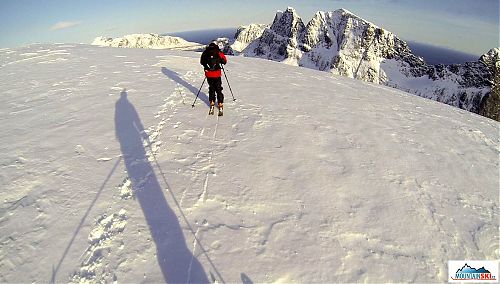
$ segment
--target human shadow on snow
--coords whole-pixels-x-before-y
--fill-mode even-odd
[[[245,284],[254,284],[252,280],[244,273],[241,273],[240,275],[242,283]]]
[[[198,93],[199,89],[189,83],[182,78],[181,77],[178,73],[169,69],[165,67],[161,68],[163,74],[164,74],[171,79],[183,86],[189,90],[196,96]],[[208,95],[202,91],[200,91],[198,98],[204,102],[207,106],[211,106],[208,99]]]
[[[165,282],[170,283],[209,283],[208,278],[202,266],[186,245],[186,241],[177,216],[168,203],[152,166],[147,157],[143,141],[149,141],[147,136],[144,132],[144,128],[136,110],[127,98],[127,94],[124,89],[115,105],[115,122],[116,136],[119,141],[124,161],[128,175],[131,181],[135,196],[140,205],[157,250],[157,257]],[[145,242],[147,240],[136,240]]]

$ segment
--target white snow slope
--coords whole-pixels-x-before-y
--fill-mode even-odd
[[[194,108],[190,107],[204,78],[198,52],[132,49],[55,44],[0,50],[0,115],[1,119],[0,184],[2,199],[0,210],[0,282],[216,282],[220,283],[303,282],[446,282],[448,260],[500,258],[498,227],[499,173],[499,123],[471,113],[386,87],[312,70],[254,58],[230,57],[226,72],[237,100],[233,102],[225,81],[225,116],[207,116],[206,84]]]
[[[204,45],[197,43],[187,41],[179,37],[169,36],[164,36],[156,34],[131,34],[116,38],[111,38],[100,36],[101,37],[96,37],[92,43],[92,45],[113,47],[132,48],[167,49],[197,50],[204,47]]]

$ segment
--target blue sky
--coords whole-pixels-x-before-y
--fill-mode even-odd
[[[290,6],[294,7],[305,22],[309,21],[316,11],[332,11],[339,8],[345,8],[365,19],[395,33],[403,39],[420,42],[453,49],[479,55],[499,45],[499,0],[317,0],[273,1],[255,0],[249,1],[227,0],[178,0],[174,1],[146,0],[89,0],[85,1],[51,0],[0,0],[0,47],[12,47],[35,42],[65,42],[90,43],[97,36],[115,37],[133,33],[162,33],[193,30],[235,27],[252,23],[271,23],[277,10],[283,10]]]

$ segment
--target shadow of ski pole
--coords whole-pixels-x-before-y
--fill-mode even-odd
[[[177,73],[165,67],[161,68],[163,74],[165,75],[174,81],[178,83],[183,86],[189,90],[195,95],[197,95],[198,91],[198,89],[186,81]],[[207,106],[211,106],[210,105],[207,94],[202,91],[201,91],[198,96]]]
[[[220,280],[224,284],[226,283],[218,270],[206,251],[201,242],[196,235],[196,233],[189,222],[182,209],[176,198],[172,192],[171,188],[168,182],[165,177],[165,175],[162,170],[151,147],[151,143],[148,141],[149,146],[157,167],[167,188],[167,190],[170,194],[180,213],[189,230],[192,234],[196,242],[212,267]],[[210,277],[214,278],[213,275]],[[214,283],[214,279],[212,279]]]
[[[55,279],[59,269],[64,260],[68,253],[70,248],[72,245],[82,226],[96,202],[106,185],[109,180],[115,171],[117,167],[121,161],[123,157],[121,155],[120,158],[117,160],[112,169],[101,186],[91,204],[82,218],[75,231],[60,260],[55,268],[53,266],[52,271],[52,276],[50,282],[51,283],[55,283]]]

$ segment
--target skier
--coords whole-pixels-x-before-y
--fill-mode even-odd
[[[217,93],[217,99],[219,111],[218,115],[221,116],[223,115],[223,108],[224,96],[222,92],[221,68],[221,64],[226,64],[227,60],[225,56],[216,43],[210,43],[202,54],[200,59],[200,63],[204,66],[205,75],[209,86],[209,95],[210,107],[209,114],[214,115],[215,97],[215,93]]]

